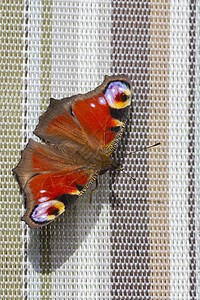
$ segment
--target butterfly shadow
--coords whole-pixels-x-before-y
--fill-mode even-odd
[[[75,252],[81,245],[91,232],[98,220],[101,212],[102,206],[105,201],[102,191],[103,188],[101,182],[99,188],[93,193],[91,202],[90,195],[90,191],[87,192],[77,200],[69,205],[66,209],[65,213],[52,223],[49,225],[34,230],[30,230],[29,238],[28,253],[29,260],[31,263],[35,271],[44,274],[48,274],[59,268],[65,263],[70,264],[71,258]]]

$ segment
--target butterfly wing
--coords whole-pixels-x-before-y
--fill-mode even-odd
[[[50,105],[45,113],[41,116],[38,124],[34,132],[37,136],[52,143],[66,144],[72,140],[77,142],[80,144],[84,144],[86,140],[93,149],[99,149],[109,154],[110,154],[115,147],[121,135],[127,118],[128,110],[131,104],[131,84],[128,78],[124,75],[117,76],[106,76],[104,82],[94,90],[88,93],[58,100],[52,99]]]
[[[22,219],[32,228],[47,224],[53,221],[59,215],[64,212],[65,208],[69,201],[75,200],[98,174],[91,170],[72,160],[70,156],[49,145],[38,143],[30,139],[30,140],[22,154],[21,160],[17,167],[13,170],[18,176],[22,187],[25,192],[27,199],[27,211]]]
[[[118,76],[106,77],[103,83],[93,91],[83,95],[79,95],[59,100],[51,99],[50,104],[46,112],[40,118],[34,133],[49,144],[41,144],[30,140],[25,150],[23,151],[21,160],[18,165],[14,170],[19,178],[22,187],[26,194],[27,200],[27,211],[22,219],[32,228],[47,224],[51,222],[64,211],[68,201],[75,199],[82,194],[101,171],[101,161],[103,157],[108,157],[115,147],[121,135],[127,117],[128,109],[131,103],[131,83],[125,75]]]

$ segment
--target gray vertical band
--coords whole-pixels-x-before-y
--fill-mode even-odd
[[[130,178],[127,178],[128,183],[122,185],[123,177],[119,175],[120,181],[115,192],[111,193],[110,199],[112,204],[111,215],[111,251],[112,287],[111,294],[113,299],[119,299],[120,296],[126,299],[142,298],[145,292],[146,299],[148,298],[149,288],[149,250],[148,207],[148,178],[147,180],[148,166],[147,153],[138,153],[136,161],[128,151],[135,151],[130,145],[144,145],[148,135],[147,125],[148,125],[148,103],[149,59],[149,27],[150,3],[147,1],[141,5],[141,1],[112,1],[112,2],[113,11],[112,18],[113,22],[112,27],[112,33],[113,37],[112,44],[112,73],[116,74],[121,73],[127,74],[130,78],[133,84],[134,94],[134,98],[132,102],[132,107],[119,150],[117,153],[118,157],[131,159],[130,168],[136,167],[136,173],[132,176],[136,177],[136,184],[130,182]],[[110,189],[114,190],[114,182],[116,178],[112,173],[110,184]],[[117,195],[118,193],[122,194],[118,199]]]

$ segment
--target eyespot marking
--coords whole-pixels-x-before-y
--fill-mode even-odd
[[[43,202],[35,206],[30,216],[32,220],[36,223],[45,223],[54,220],[56,216],[57,216],[61,214],[65,211],[65,205],[61,202],[56,200],[53,200],[49,201]]]

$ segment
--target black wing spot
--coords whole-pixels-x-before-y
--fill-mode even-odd
[[[129,107],[128,105],[127,107],[119,109],[117,109],[109,107],[110,111],[110,113],[111,117],[118,120],[122,122],[125,122],[127,118]]]
[[[83,190],[84,186],[83,185],[75,184],[76,187],[79,192],[81,192]]]
[[[122,102],[126,102],[129,98],[131,96],[124,94],[122,94]]]
[[[55,209],[51,208],[51,210],[50,214],[53,215],[57,216],[59,213],[59,209],[57,208],[53,208]]]
[[[114,126],[116,127],[111,127],[108,129],[112,132],[117,133],[121,130],[121,127],[120,126]]]
[[[56,200],[61,201],[65,206],[66,207],[73,203],[78,197],[78,195],[68,194],[64,194],[56,198]]]

